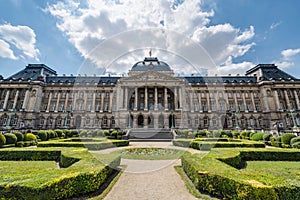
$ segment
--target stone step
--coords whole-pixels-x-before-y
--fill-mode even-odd
[[[147,140],[151,139],[162,140],[167,140],[169,141],[173,139],[173,135],[171,131],[167,129],[161,130],[163,129],[132,129],[130,133],[129,134],[129,140],[135,139],[136,140]]]

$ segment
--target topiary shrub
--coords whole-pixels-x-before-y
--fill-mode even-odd
[[[270,139],[272,136],[272,134],[267,133],[263,135],[263,140],[267,142],[268,141],[270,141]]]
[[[88,131],[86,130],[81,130],[79,134],[80,137],[87,137],[88,135]]]
[[[272,146],[278,147],[282,147],[281,144],[281,137],[283,136],[279,136],[277,137],[271,137],[270,140]]]
[[[220,137],[221,134],[219,130],[213,130],[212,135],[214,135],[212,136],[216,138]]]
[[[70,133],[70,137],[79,137],[79,132],[76,130],[72,130]],[[68,137],[69,137],[69,136],[68,135]]]
[[[62,138],[63,132],[63,130],[57,129],[55,130],[54,130],[59,138]]]
[[[55,131],[51,130],[47,130],[48,138],[49,139],[53,139],[58,137],[57,133]]]
[[[48,139],[48,135],[46,131],[42,130],[38,131],[38,134],[37,134],[39,138],[43,141],[47,141]]]
[[[117,139],[118,133],[119,132],[115,130],[111,132],[111,136],[115,139]]]
[[[297,142],[300,142],[300,136],[298,136],[293,138],[292,137],[290,144],[292,145]]]
[[[293,149],[294,148],[296,148],[300,149],[300,141],[298,142],[296,142],[292,144]]]
[[[6,137],[2,134],[0,134],[0,146],[2,146],[6,144]]]
[[[233,138],[239,138],[240,134],[240,132],[238,131],[232,131]]]
[[[252,135],[251,140],[258,141],[263,140],[264,133],[256,133]]]
[[[24,141],[37,141],[37,138],[34,134],[30,133],[26,133],[24,136]]]
[[[296,137],[294,134],[290,133],[285,133],[287,134],[283,134],[282,137],[282,142],[281,140],[282,144],[289,145],[290,145],[291,141],[291,139]]]
[[[4,134],[4,135],[6,139],[6,144],[15,144],[17,142],[17,138],[15,134],[11,133],[8,133]]]
[[[14,132],[14,134],[15,134],[17,138],[17,142],[23,141],[24,137],[23,133],[19,132]]]
[[[110,134],[109,130],[103,130],[104,137],[105,136],[110,136]]]
[[[200,130],[196,132],[198,133],[194,136],[197,138],[198,137],[206,137],[207,136],[207,132],[204,130]]]

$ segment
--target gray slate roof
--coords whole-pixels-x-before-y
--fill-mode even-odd
[[[157,71],[171,71],[171,69],[167,63],[160,61],[155,57],[147,57],[142,61],[138,62],[134,65],[133,66],[131,70],[134,71],[146,71],[150,70]]]

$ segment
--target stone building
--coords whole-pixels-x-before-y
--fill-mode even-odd
[[[0,129],[43,129],[66,128],[72,129],[147,128],[174,128],[207,129],[292,130],[296,130],[300,123],[299,108],[300,80],[284,72],[272,64],[260,64],[248,70],[244,76],[239,75],[217,76],[176,76],[170,66],[154,57],[147,57],[142,61],[138,62],[129,70],[128,75],[123,77],[87,75],[57,75],[57,72],[43,64],[29,64],[26,68],[7,78],[0,77]]]

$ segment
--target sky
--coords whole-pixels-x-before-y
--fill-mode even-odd
[[[75,1],[59,0],[0,0],[2,3],[0,9],[0,75],[6,78],[23,69],[29,64],[36,63],[43,63],[57,71],[58,75],[67,74],[118,74],[126,74],[133,65],[148,56],[150,51],[152,55],[169,64],[176,74],[186,75],[195,74],[211,74],[227,75],[244,74],[249,69],[261,63],[274,63],[280,68],[294,76],[300,79],[300,28],[298,20],[300,19],[300,1],[296,0],[275,1],[267,0],[162,0],[81,0]]]

